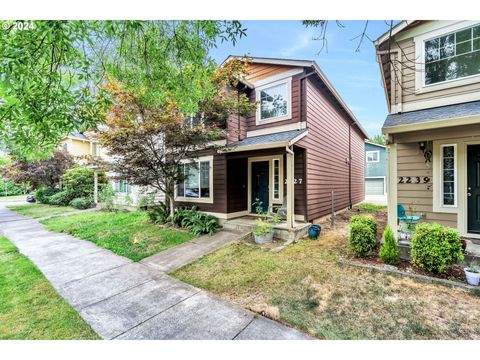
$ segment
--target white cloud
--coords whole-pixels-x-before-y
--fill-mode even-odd
[[[280,50],[280,52],[281,56],[286,57],[290,57],[296,53],[306,48],[311,45],[312,45],[313,39],[313,32],[311,31],[303,31],[299,33],[298,33],[296,38],[293,44],[289,47],[284,48]]]

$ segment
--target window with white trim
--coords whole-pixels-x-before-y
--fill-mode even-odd
[[[429,85],[480,74],[480,24],[472,27],[424,41],[425,69],[424,81],[425,85]]]
[[[176,195],[178,198],[197,199],[210,199],[212,194],[211,183],[211,160],[197,160],[199,161],[187,162],[180,165],[180,172],[185,176],[183,180],[178,182],[176,188]]]
[[[366,154],[366,162],[369,163],[375,163],[379,162],[379,151],[367,151]]]
[[[98,146],[97,142],[92,142],[91,145],[91,155],[94,156],[98,156]]]
[[[441,145],[441,195],[442,193],[441,200],[442,206],[449,207],[455,207],[457,194],[456,187],[457,183],[456,158],[456,145],[454,144],[448,145]]]
[[[187,118],[188,123],[188,127],[192,129],[199,126],[202,127],[204,126],[204,120],[203,113],[197,113],[196,115],[192,115]]]
[[[291,77],[286,80],[277,81],[277,82],[262,86],[256,89],[256,97],[260,104],[257,113],[257,123],[279,121],[289,119],[291,116]]]
[[[131,193],[131,187],[126,180],[117,180],[114,182],[114,186],[115,192],[120,193],[127,193],[127,194]]]
[[[281,185],[280,178],[280,159],[273,159],[273,199],[276,200],[280,200],[280,183]]]

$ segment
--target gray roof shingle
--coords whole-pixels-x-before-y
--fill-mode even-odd
[[[89,140],[89,138],[85,135],[82,133],[76,132],[78,133],[73,133],[69,135],[69,136],[83,140]]]
[[[384,128],[388,127],[413,124],[429,122],[434,121],[451,119],[474,116],[480,115],[480,101],[473,102],[451,105],[445,106],[402,113],[396,114],[389,114],[387,117],[383,126]]]
[[[308,129],[302,129],[300,130],[294,130],[282,132],[263,135],[245,138],[246,139],[229,144],[229,148],[241,147],[267,144],[281,142],[289,142],[298,136],[306,132]]]

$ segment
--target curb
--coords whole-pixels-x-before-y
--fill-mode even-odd
[[[337,262],[342,265],[352,266],[354,267],[371,270],[371,271],[381,273],[387,274],[399,277],[408,277],[424,283],[437,284],[452,288],[460,288],[465,290],[473,294],[480,296],[480,287],[461,283],[456,281],[435,278],[423,275],[409,273],[395,269],[391,268],[384,268],[372,265],[361,264],[359,263],[344,259],[340,257]]]

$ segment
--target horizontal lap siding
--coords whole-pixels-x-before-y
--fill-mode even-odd
[[[421,177],[428,176],[431,180],[429,184],[397,184],[397,203],[403,205],[408,212],[410,206],[416,213],[421,213],[424,219],[430,222],[437,222],[443,225],[457,227],[457,214],[443,213],[433,212],[433,183],[435,180],[433,177],[432,164],[429,166],[426,165],[423,153],[419,148],[418,142],[412,143],[401,143],[397,144],[397,177],[408,176],[412,177],[419,176]]]
[[[330,99],[324,90],[320,90],[315,80],[307,79],[305,83],[306,95],[306,115],[309,132],[307,136],[299,141],[299,145],[307,148],[307,205],[309,221],[331,213],[331,192],[334,192],[335,211],[349,206],[349,168],[346,161],[349,157],[349,123],[345,115],[339,111],[337,107]],[[364,140],[360,133],[352,126],[352,202],[358,202],[364,199]]]
[[[291,66],[274,65],[268,64],[250,64],[247,71],[248,75],[245,77],[247,81],[251,82],[255,82],[273,76],[278,75],[291,69]]]
[[[294,213],[301,215],[306,215],[306,201],[305,197],[306,193],[306,183],[305,160],[306,162],[305,154],[305,150],[301,148],[294,147],[294,178],[297,179],[297,184],[294,184]],[[284,171],[284,177],[286,177],[286,171]]]
[[[300,117],[299,96],[300,95],[299,88],[299,78],[303,75],[301,74],[292,77],[292,103],[291,107],[292,115],[291,119],[283,120],[260,125],[256,125],[256,111],[251,114],[246,120],[247,126],[247,130],[249,131],[261,129],[294,123],[300,121]],[[252,102],[259,101],[259,99],[256,99],[256,92],[251,90],[250,94],[250,98]]]

